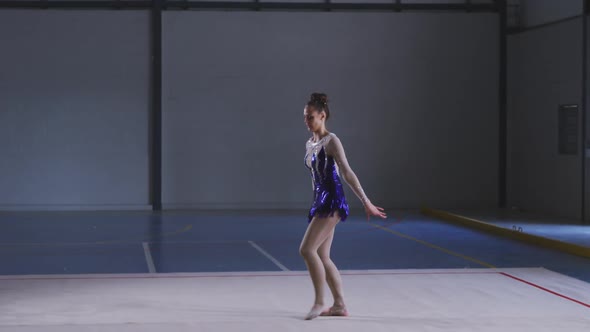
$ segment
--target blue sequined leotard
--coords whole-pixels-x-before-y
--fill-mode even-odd
[[[335,135],[331,133],[314,143],[311,138],[306,145],[305,165],[309,169],[311,174],[314,193],[313,203],[309,211],[308,222],[310,222],[314,216],[323,217],[333,216],[336,211],[339,214],[341,221],[345,221],[349,213],[349,207],[346,201],[342,184],[338,172],[338,167],[333,156],[328,155],[326,151],[326,146]]]
[[[364,192],[357,177],[349,165],[340,139],[334,133],[329,133],[316,142],[311,137],[306,146],[305,164],[311,173],[314,196],[313,202],[308,217],[310,222],[314,216],[324,217],[331,216],[337,211],[341,221],[345,221],[349,214],[349,208],[344,195],[343,187],[340,181],[339,172],[355,194],[361,201],[365,207],[371,202]]]

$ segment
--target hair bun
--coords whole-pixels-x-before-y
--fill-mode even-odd
[[[322,93],[312,93],[310,97],[310,101],[312,102],[321,104],[325,105],[328,103],[328,99],[326,94]]]
[[[322,93],[315,92],[311,94],[310,99],[307,104],[307,106],[311,106],[315,108],[316,108],[317,111],[326,113],[326,118],[327,120],[330,116],[330,111],[328,105],[328,98],[326,94]]]

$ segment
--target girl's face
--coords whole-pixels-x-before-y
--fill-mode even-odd
[[[325,120],[325,112],[320,112],[315,108],[311,106],[307,106],[304,110],[304,121],[309,131],[314,132],[319,131],[322,127]]]

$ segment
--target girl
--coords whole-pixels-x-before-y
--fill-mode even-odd
[[[308,268],[315,292],[315,302],[305,319],[310,320],[320,315],[325,316],[345,316],[349,315],[343,300],[341,277],[337,268],[330,258],[330,250],[334,235],[335,226],[340,221],[344,221],[349,213],[349,208],[345,198],[342,185],[339,176],[339,170],[346,182],[362,202],[368,219],[372,216],[386,218],[383,208],[374,206],[365,194],[355,174],[348,164],[343,147],[338,137],[326,129],[326,121],[330,115],[327,97],[324,93],[313,93],[304,110],[304,117],[306,125],[313,135],[306,144],[305,164],[311,172],[314,195],[314,200],[309,212],[308,218],[309,224],[300,246],[300,252]],[[324,279],[327,283],[334,298],[333,306],[324,311]]]

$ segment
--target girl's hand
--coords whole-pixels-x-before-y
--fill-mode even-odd
[[[369,220],[371,215],[372,216],[379,217],[383,219],[385,219],[387,216],[383,208],[375,206],[370,202],[368,202],[365,206],[365,211],[367,215],[367,220]]]

